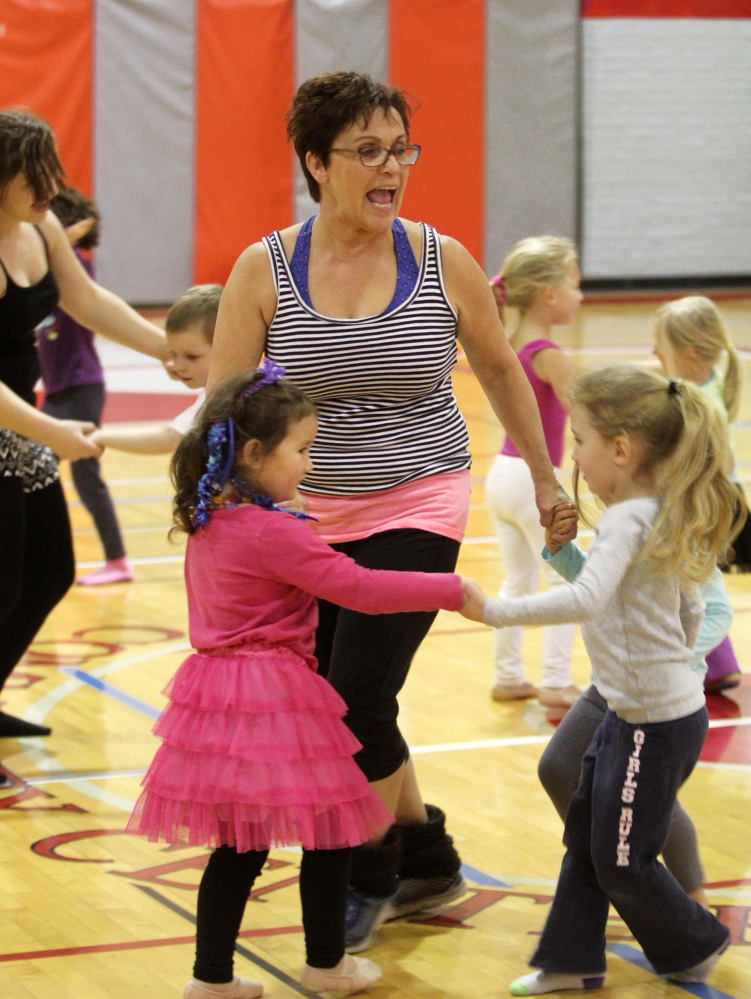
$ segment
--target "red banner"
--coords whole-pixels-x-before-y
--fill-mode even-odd
[[[441,233],[455,237],[481,262],[483,254],[484,183],[484,5],[482,0],[390,0],[390,82],[417,97],[422,105],[413,118],[411,140],[423,146],[420,162],[412,169],[404,201],[404,217],[433,224]]]
[[[224,283],[242,250],[273,230],[291,225],[293,220],[293,188],[292,151],[286,140],[285,115],[294,92],[292,0],[199,0],[197,16],[195,226],[194,281]]]
[[[582,0],[582,16],[590,18],[671,18],[744,19],[751,18],[751,0]]]
[[[60,156],[70,183],[90,195],[92,190],[92,83],[93,15],[92,0],[3,0],[0,12],[0,109],[24,107],[49,122],[55,133]]]

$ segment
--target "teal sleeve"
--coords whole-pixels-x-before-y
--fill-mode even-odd
[[[726,589],[724,579],[720,570],[716,568],[709,580],[700,587],[700,592],[705,604],[705,614],[697,636],[693,657],[690,663],[691,668],[703,678],[708,668],[703,658],[721,643],[727,634],[733,619],[733,612]]]
[[[586,561],[587,556],[575,543],[569,542],[558,551],[555,555],[551,554],[546,545],[542,551],[542,558],[560,575],[568,582],[573,582],[581,571]]]

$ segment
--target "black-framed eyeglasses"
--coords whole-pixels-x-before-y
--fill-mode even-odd
[[[359,157],[363,167],[376,168],[385,165],[389,158],[393,155],[400,166],[406,166],[415,164],[420,156],[421,145],[399,143],[388,149],[381,146],[367,145],[354,149],[332,147],[331,151]]]

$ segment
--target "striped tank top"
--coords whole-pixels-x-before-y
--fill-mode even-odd
[[[467,430],[452,392],[451,373],[456,361],[456,313],[447,298],[442,277],[439,238],[435,230],[423,223],[423,252],[418,279],[410,296],[392,311],[373,317],[347,319],[326,317],[305,304],[294,283],[278,231],[263,240],[271,261],[278,301],[277,310],[267,335],[266,354],[287,369],[287,377],[310,395],[318,408],[319,430],[310,455],[315,467],[300,486],[304,492],[332,495],[349,495],[388,489],[429,475],[459,471],[471,467]]]

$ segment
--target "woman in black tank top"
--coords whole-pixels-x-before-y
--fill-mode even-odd
[[[93,283],[75,258],[61,225],[48,209],[63,174],[50,126],[28,114],[15,111],[0,113],[0,524],[0,689],[49,614],[73,582],[75,569],[69,520],[57,469],[57,458],[77,459],[102,453],[86,436],[95,429],[94,424],[57,420],[35,409],[34,385],[40,375],[33,330],[59,303],[81,323],[133,348],[161,359],[166,355],[163,332],[141,318],[125,302]],[[0,711],[0,737],[49,734],[49,728],[28,723]]]

